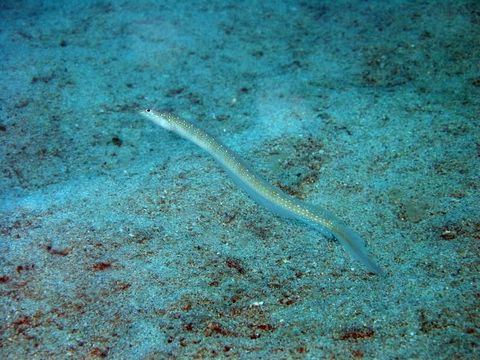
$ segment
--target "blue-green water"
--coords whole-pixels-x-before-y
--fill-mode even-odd
[[[479,173],[480,145],[480,4],[474,1],[214,1],[1,1],[0,10],[0,359],[100,358],[123,359],[207,358],[276,359],[336,359],[478,358],[480,292],[478,285],[480,224]],[[268,212],[242,193],[210,157],[190,143],[145,121],[137,111],[147,107],[176,113],[221,139],[269,182],[305,202],[321,205],[334,212],[366,240],[368,251],[387,273],[383,278],[367,273],[333,238]]]

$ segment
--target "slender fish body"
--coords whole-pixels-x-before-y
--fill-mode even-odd
[[[367,267],[369,271],[379,274],[383,273],[381,268],[369,258],[364,246],[364,242],[359,235],[342,223],[340,219],[325,209],[305,204],[270,185],[245,164],[236,154],[212,136],[191,123],[170,113],[162,113],[147,109],[139,112],[144,116],[163,128],[173,132],[194,143],[206,151],[218,161],[232,178],[237,185],[243,189],[257,202],[280,216],[296,219],[331,234],[340,241],[349,253]]]

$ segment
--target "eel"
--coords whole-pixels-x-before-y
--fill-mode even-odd
[[[214,137],[195,125],[171,113],[159,112],[146,108],[139,113],[164,129],[171,131],[192,142],[207,152],[220,163],[236,184],[246,192],[254,200],[276,214],[286,218],[295,219],[334,236],[344,247],[346,251],[365,266],[371,272],[381,275],[383,271],[370,257],[366,251],[363,240],[358,234],[348,227],[335,215],[323,208],[306,204],[288,195],[265,181],[232,151]]]

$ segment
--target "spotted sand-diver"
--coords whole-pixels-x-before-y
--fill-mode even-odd
[[[146,109],[139,113],[163,128],[173,132],[194,143],[206,151],[218,161],[232,178],[237,185],[243,189],[258,203],[264,206],[276,214],[285,217],[295,219],[331,234],[340,241],[340,242],[351,255],[365,265],[368,270],[377,274],[383,274],[382,270],[368,255],[365,249],[363,240],[358,234],[349,228],[336,216],[325,209],[311,206],[301,202],[269,184],[248,166],[232,151],[211,135],[189,122],[173,114]]]

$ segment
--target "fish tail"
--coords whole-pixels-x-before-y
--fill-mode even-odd
[[[364,240],[355,232],[342,224],[336,223],[334,227],[329,229],[331,232],[344,247],[350,255],[356,259],[372,272],[379,275],[384,275],[384,272],[381,267],[374,262],[370,257],[367,252],[364,245]]]

